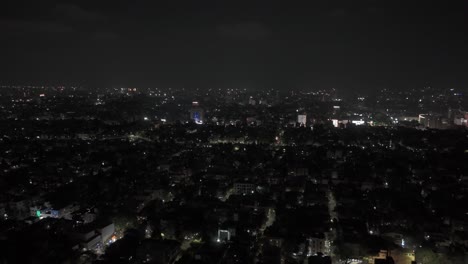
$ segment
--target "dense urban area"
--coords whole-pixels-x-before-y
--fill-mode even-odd
[[[382,89],[373,92],[343,96],[335,89],[309,90],[282,90],[150,88],[92,88],[52,86],[6,86],[0,86],[0,220],[0,263],[134,263],[215,264],[219,263],[376,264],[389,263],[406,264],[468,264],[468,92],[460,89],[425,86],[408,90]]]

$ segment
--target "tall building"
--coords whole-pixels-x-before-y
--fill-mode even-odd
[[[195,122],[197,124],[203,124],[204,118],[204,110],[200,107],[198,102],[194,101],[192,104],[192,106],[189,111],[190,115],[190,120]]]
[[[298,122],[300,126],[306,126],[306,116],[307,118],[306,114],[300,114],[299,116],[298,114],[297,124]]]
[[[234,193],[239,195],[244,194],[253,194],[255,189],[255,185],[251,183],[239,182],[237,183],[235,183],[233,187],[234,189]]]
[[[445,119],[438,115],[428,114],[420,114],[419,117],[419,122],[422,126],[433,129],[443,129],[447,128],[449,124],[448,125],[447,119]]]
[[[309,256],[312,255],[319,253],[326,253],[326,249],[325,244],[326,240],[323,234],[320,234],[313,237],[308,238],[308,254]]]

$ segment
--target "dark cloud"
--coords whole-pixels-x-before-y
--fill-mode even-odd
[[[252,22],[247,23],[224,24],[217,27],[218,32],[221,36],[231,38],[238,39],[255,40],[268,38],[272,34],[271,29],[263,24]]]
[[[380,7],[376,6],[351,6],[347,7],[340,7],[332,9],[329,13],[329,16],[336,18],[348,17],[353,16],[361,16],[365,17],[369,15],[381,15],[384,13],[384,9]]]
[[[384,9],[380,7],[370,6],[372,7],[368,7],[366,10],[369,14],[378,15],[380,15],[384,13]]]
[[[86,10],[83,8],[77,5],[73,4],[58,4],[55,8],[54,13],[59,17],[65,20],[68,20],[82,22],[97,22],[95,21],[105,20],[106,18],[105,16],[96,12]]]
[[[29,13],[21,13],[18,6],[10,8],[12,14],[3,14],[0,18],[0,32],[10,36],[31,37],[41,37],[41,34],[76,33],[81,32],[99,35],[109,37],[111,33],[104,29],[106,23],[100,23],[107,21],[107,17],[97,12],[85,9],[75,4],[65,3],[59,3],[51,6],[45,5],[34,6],[38,12],[32,12],[28,9]]]
[[[436,5],[405,1],[403,5],[396,1],[362,0],[328,0],[278,4],[274,1],[188,1],[150,1],[62,0],[28,1],[3,1],[0,10],[0,33],[6,41],[0,41],[0,56],[4,65],[15,65],[16,68],[6,67],[0,71],[0,79],[8,80],[15,76],[39,80],[51,78],[66,79],[70,76],[60,71],[55,65],[66,65],[71,72],[81,72],[80,77],[103,81],[121,78],[129,81],[146,79],[136,73],[146,73],[169,84],[180,81],[189,84],[193,81],[201,85],[212,79],[228,83],[266,83],[278,78],[288,85],[304,83],[321,86],[354,85],[358,87],[392,83],[406,85],[436,80],[448,86],[459,81],[459,85],[467,85],[468,39],[465,26],[468,21],[466,0],[441,1]],[[40,67],[45,74],[56,73],[42,77],[38,72],[30,71],[32,58],[42,63]],[[359,82],[354,80],[355,75],[361,77]],[[102,70],[90,71],[94,67]],[[148,80],[146,84],[154,84]]]
[[[67,25],[53,22],[43,21],[35,20],[37,21],[32,21],[16,19],[2,19],[0,22],[0,32],[8,34],[21,35],[29,34],[34,33],[65,33],[72,32],[73,28]]]
[[[328,14],[332,17],[345,17],[343,16],[347,15],[348,11],[344,8],[336,8],[334,9]]]
[[[115,40],[119,38],[119,36],[117,33],[105,30],[99,31],[97,31],[93,33],[95,39],[98,40]]]

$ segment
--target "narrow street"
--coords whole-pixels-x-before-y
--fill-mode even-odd
[[[333,244],[337,236],[336,228],[332,227],[331,227],[329,232],[327,234],[326,244],[325,245],[328,252],[327,253],[332,257],[334,264],[336,261],[336,257],[334,254],[334,246]],[[338,216],[335,211],[336,206],[336,202],[335,197],[332,191],[330,189],[327,191],[328,205],[328,209],[330,217],[330,222],[333,223],[333,222],[338,220]]]
[[[259,230],[258,239],[258,240],[262,241],[264,236],[264,232],[268,227],[273,225],[276,219],[276,213],[275,209],[271,208],[269,208],[267,214],[266,218],[267,218],[265,222]],[[259,260],[258,257],[261,252],[263,245],[263,243],[260,243],[256,253],[255,262],[256,264]]]

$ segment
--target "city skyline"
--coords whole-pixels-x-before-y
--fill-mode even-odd
[[[468,264],[468,28],[468,1],[311,0],[307,1],[161,0],[110,1],[106,0],[22,0],[0,3],[0,247],[0,263],[161,264]]]

